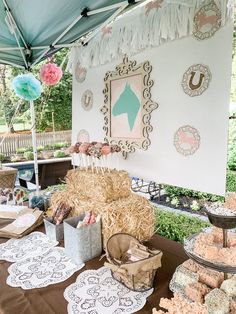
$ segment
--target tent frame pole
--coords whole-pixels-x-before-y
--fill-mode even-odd
[[[60,33],[62,34],[56,38],[51,45],[32,63],[31,68],[39,62],[45,55],[46,54],[50,51],[51,47],[53,47],[60,39],[64,37],[73,26],[84,16],[80,15],[62,32],[64,33]]]
[[[23,43],[26,49],[28,49],[28,46],[22,34],[22,33],[19,28],[12,14],[11,15],[11,11],[6,1],[7,0],[2,0],[8,14],[9,14],[11,21],[13,21],[16,28],[18,32],[20,37],[21,37]]]
[[[31,121],[32,125],[31,130],[32,138],[32,142],[34,158],[34,168],[35,174],[36,192],[37,197],[39,194],[39,174],[38,167],[37,150],[36,132],[35,111],[34,104],[34,103],[31,99],[30,103]]]

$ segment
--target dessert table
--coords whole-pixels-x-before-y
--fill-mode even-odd
[[[6,284],[6,280],[8,276],[8,267],[12,264],[5,261],[0,261],[0,314],[11,314],[15,313],[20,314],[40,314],[44,313],[51,314],[67,314],[67,302],[63,296],[64,290],[75,281],[79,273],[83,272],[84,270],[97,269],[103,266],[105,259],[100,260],[100,256],[86,263],[84,268],[77,272],[64,282],[39,289],[26,290],[11,287]],[[150,247],[163,250],[162,267],[158,269],[155,281],[153,294],[147,299],[147,302],[143,309],[136,313],[151,314],[153,306],[158,308],[159,301],[161,297],[166,297],[170,298],[172,295],[168,288],[169,283],[177,266],[184,262],[187,258],[185,253],[181,244],[167,239],[157,235],[156,235],[146,244]],[[0,219],[0,229],[11,221]],[[44,227],[42,226],[35,230],[44,232]],[[0,243],[5,243],[7,239],[0,238]]]

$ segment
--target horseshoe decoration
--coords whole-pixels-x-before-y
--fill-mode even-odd
[[[93,94],[91,90],[86,90],[83,94],[81,100],[82,107],[87,111],[91,110],[91,109],[93,105]]]
[[[188,68],[188,70],[184,73],[182,81],[182,85],[184,92],[188,95],[192,97],[201,95],[208,87],[211,80],[211,73],[208,67],[204,65],[200,64],[195,64]]]

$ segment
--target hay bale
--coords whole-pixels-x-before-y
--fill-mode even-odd
[[[105,248],[107,240],[110,236],[116,233],[128,233],[135,237],[141,241],[145,241],[150,239],[154,233],[154,229],[155,219],[153,206],[151,204],[147,199],[138,195],[132,194],[129,197],[120,199],[109,203],[98,202],[94,200],[81,200],[76,196],[64,191],[56,193],[52,196],[52,204],[56,207],[58,203],[66,200],[67,205],[72,207],[71,215],[76,216],[88,211],[93,211],[96,213],[101,215],[102,219],[102,225],[103,243]]]
[[[108,203],[118,199],[128,197],[131,193],[131,180],[127,172],[125,171],[110,170],[110,171],[103,172],[99,169],[98,173],[90,168],[86,171],[85,169],[75,170],[70,170],[67,175],[66,180],[67,186],[67,190],[72,192],[82,200],[87,200],[94,199],[100,202]]]

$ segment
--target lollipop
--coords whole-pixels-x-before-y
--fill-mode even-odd
[[[74,151],[75,153],[79,153],[80,152],[79,149],[80,145],[81,147],[81,142],[77,142],[74,147]]]
[[[111,149],[109,145],[107,144],[108,145],[104,145],[101,149],[101,151],[102,155],[109,155],[111,153]]]
[[[83,154],[86,154],[87,150],[89,146],[89,143],[82,143],[79,147],[79,152]]]

